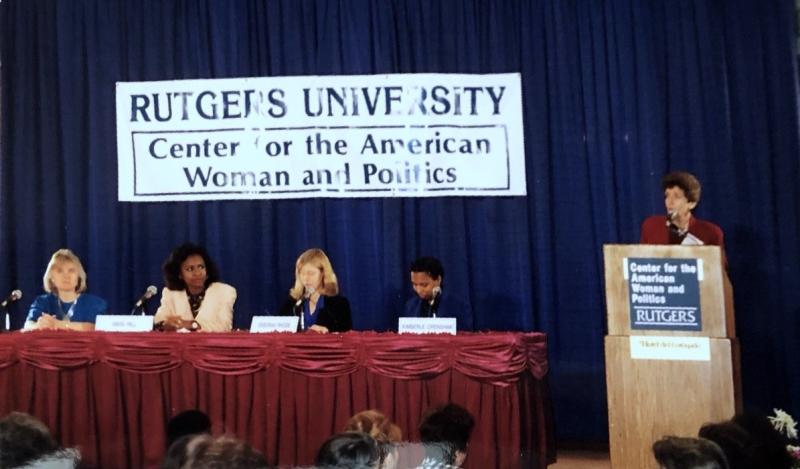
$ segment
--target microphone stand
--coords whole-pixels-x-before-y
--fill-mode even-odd
[[[304,325],[304,314],[302,306],[303,300],[302,296],[296,303],[294,308],[295,310],[295,314],[298,318],[298,327],[297,332],[302,332],[305,330]]]
[[[1,325],[0,323],[0,332],[5,332],[10,331],[10,313],[8,309],[8,305],[3,303],[2,307],[3,313],[3,320]]]

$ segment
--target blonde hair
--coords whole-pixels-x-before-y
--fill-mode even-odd
[[[344,431],[353,431],[365,433],[380,443],[398,443],[402,441],[402,430],[382,413],[377,410],[370,409],[358,413],[352,416],[346,424]]]
[[[322,274],[322,286],[320,294],[327,296],[338,296],[339,290],[337,278],[330,261],[322,249],[314,248],[307,250],[300,255],[296,262],[296,268],[295,270],[296,278],[294,286],[289,291],[291,297],[295,299],[300,299],[304,292],[304,286],[300,277],[300,271],[305,265],[310,264],[319,269]]]
[[[52,279],[52,270],[57,263],[67,262],[71,262],[76,265],[78,272],[78,281],[75,291],[82,294],[87,288],[87,275],[79,258],[69,249],[58,249],[51,257],[43,277],[43,287],[46,292],[50,293],[58,291]]]

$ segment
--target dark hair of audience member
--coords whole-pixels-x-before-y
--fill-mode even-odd
[[[193,255],[199,256],[203,259],[207,276],[205,285],[206,287],[215,282],[219,281],[219,272],[218,268],[204,247],[190,243],[184,243],[173,250],[162,266],[166,287],[171,290],[178,291],[186,289],[186,284],[181,278],[181,266],[186,259]]]
[[[168,422],[166,427],[167,445],[168,449],[177,439],[187,435],[193,435],[207,433],[211,433],[211,422],[208,416],[200,410],[193,409],[181,412],[172,417]]]
[[[459,451],[463,453],[467,452],[468,443],[475,425],[475,420],[467,410],[456,404],[452,403],[434,407],[426,412],[419,426],[420,435],[422,443],[445,443],[452,446],[452,451],[447,451],[447,460],[443,461],[448,464],[454,464],[456,456],[454,452]]]
[[[424,256],[418,258],[413,261],[410,267],[410,272],[422,273],[426,273],[434,280],[441,278],[443,279],[444,273],[443,267],[440,261],[436,258],[428,256]]]
[[[736,415],[732,420],[747,431],[750,436],[751,443],[755,446],[758,461],[761,465],[760,467],[775,469],[787,469],[791,467],[793,462],[791,456],[787,453],[786,447],[789,442],[787,438],[774,428],[765,415],[752,412],[747,412]]]
[[[346,468],[351,469],[376,469],[380,463],[380,452],[377,442],[371,436],[361,432],[343,432],[332,436],[322,444],[318,452],[315,463],[318,469]]]
[[[181,444],[184,448],[184,457],[177,460],[182,460],[181,469],[266,469],[271,468],[264,456],[247,443],[231,436],[223,436],[216,438],[206,434],[183,437],[189,440],[183,444],[183,438],[176,441],[175,445]]]
[[[702,438],[690,438],[667,436],[653,444],[652,449],[655,459],[663,469],[728,469],[727,460],[722,450],[715,442]]]
[[[765,416],[751,413],[747,413],[736,416],[728,421],[706,424],[699,430],[699,436],[713,441],[721,447],[727,458],[730,469],[787,469],[791,467],[792,460],[786,449],[787,439],[776,430],[772,426]]]
[[[10,468],[21,466],[59,450],[60,446],[52,436],[46,425],[31,415],[20,412],[12,412],[0,421],[0,468]]]

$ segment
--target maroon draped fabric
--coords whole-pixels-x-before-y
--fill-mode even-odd
[[[416,441],[418,420],[428,406],[451,401],[463,405],[476,416],[477,425],[470,444],[467,468],[543,467],[554,459],[552,424],[546,381],[547,366],[546,337],[537,333],[485,333],[450,336],[411,336],[388,333],[304,334],[161,334],[37,332],[0,334],[0,414],[16,410],[28,412],[45,421],[64,445],[79,447],[88,467],[156,467],[165,454],[164,427],[170,417],[183,410],[197,408],[209,413],[215,433],[231,433],[252,443],[273,462],[283,465],[310,464],[323,440],[340,429],[352,414],[371,407],[383,411],[403,429],[405,439]]]

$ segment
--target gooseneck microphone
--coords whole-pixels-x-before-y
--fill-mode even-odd
[[[433,319],[437,317],[437,312],[439,304],[439,300],[442,291],[440,286],[433,287],[431,299],[429,301],[429,307],[430,315]]]
[[[149,285],[146,290],[140,297],[136,302],[134,306],[137,308],[140,307],[144,304],[157,293],[157,289],[154,285]]]
[[[145,311],[143,307],[149,299],[150,299],[157,293],[157,289],[154,285],[149,285],[145,291],[138,299],[135,303],[133,308],[131,312],[131,315],[135,314],[137,310],[141,310],[141,315],[145,315]]]
[[[22,298],[22,293],[20,289],[15,289],[0,303],[0,307],[5,308],[12,303]]]
[[[10,314],[8,310],[8,306],[12,303],[22,298],[22,292],[18,289],[14,289],[0,304],[0,308],[2,308],[3,312],[4,321],[0,325],[3,329],[2,330],[6,331],[10,331]]]

